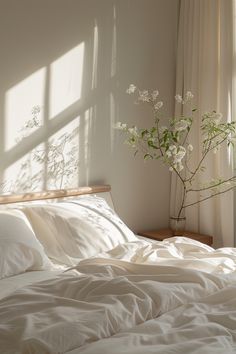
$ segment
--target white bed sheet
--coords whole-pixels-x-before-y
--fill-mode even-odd
[[[68,267],[69,266],[64,266],[58,265],[54,263],[55,269],[56,270],[35,271],[31,271],[27,272],[14,276],[3,279],[0,280],[0,300],[14,292],[16,290],[28,285],[30,285],[37,282],[46,280],[51,279],[56,276],[64,272]],[[144,237],[137,235],[135,235],[138,239],[147,241],[148,242],[154,242],[154,241]]]
[[[68,266],[63,267],[65,266],[58,265],[54,263],[55,269],[56,270],[35,271],[31,271],[20,274],[2,279],[0,281],[0,300],[14,292],[16,290],[32,284],[38,282],[54,278],[56,276],[64,272],[68,267]],[[148,242],[156,242],[153,240],[151,240],[142,236],[136,235],[138,239],[147,241]]]
[[[26,286],[42,281],[46,280],[51,279],[60,274],[65,270],[61,268],[59,269],[52,270],[38,271],[32,271],[24,273],[14,276],[0,280],[0,300],[5,297],[11,294],[15,291]]]
[[[236,353],[236,249],[225,249],[215,250],[210,247],[189,239],[172,238],[161,242],[149,242],[142,240],[121,245],[112,250],[83,261],[74,269],[50,279],[51,274],[47,280],[24,287],[21,282],[20,288],[0,301],[0,346],[5,354],[26,354],[30,353],[51,354],[61,353],[74,354],[141,354],[146,353],[165,354],[182,353],[195,354]]]

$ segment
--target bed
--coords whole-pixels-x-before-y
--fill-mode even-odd
[[[135,235],[115,213],[109,186],[94,186],[65,191],[57,191],[0,197],[1,208],[0,213],[0,352],[6,354],[49,354],[95,354],[208,353],[236,353],[236,250],[232,248],[214,249],[197,241],[182,237],[173,237],[160,242],[155,242]]]

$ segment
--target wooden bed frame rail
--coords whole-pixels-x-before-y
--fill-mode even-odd
[[[112,189],[110,185],[95,185],[93,186],[79,187],[75,189],[71,189],[51,190],[39,192],[35,192],[22,194],[0,195],[0,204],[19,203],[31,201],[50,199],[77,196],[86,194],[90,194],[108,192]]]

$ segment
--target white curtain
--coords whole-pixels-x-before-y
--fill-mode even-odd
[[[190,140],[194,148],[193,163],[198,161],[201,152],[200,135],[200,118],[202,113],[214,110],[223,114],[223,122],[232,120],[232,97],[233,85],[232,81],[233,73],[232,67],[233,63],[233,0],[180,0],[180,7],[179,28],[178,37],[177,62],[176,93],[181,95],[188,90],[194,94],[194,105],[198,108]],[[234,246],[233,191],[227,193],[191,207],[186,208],[187,228],[189,230],[211,235],[214,237],[214,247]],[[229,177],[233,175],[232,164],[232,159],[226,146],[216,154],[212,154],[206,162],[206,172],[200,177],[201,181],[214,177],[224,176]],[[174,214],[178,201],[180,188],[174,175],[172,175],[170,213]],[[179,115],[179,106],[176,106],[176,114]]]

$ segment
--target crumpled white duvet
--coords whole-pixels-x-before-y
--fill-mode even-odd
[[[111,251],[83,261],[74,269],[52,279],[21,288],[0,301],[0,352],[6,354],[29,353],[44,354],[48,353],[115,354],[125,353],[129,354],[158,353],[236,353],[236,249],[224,249],[216,250],[189,239],[172,238],[162,242],[151,243],[144,241],[133,242],[118,246]]]

